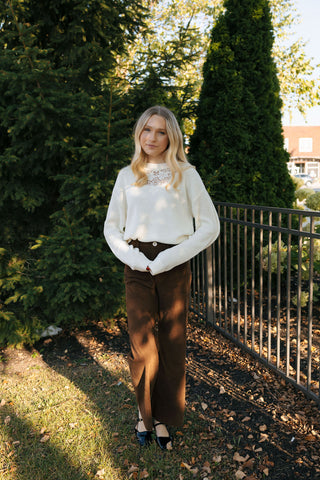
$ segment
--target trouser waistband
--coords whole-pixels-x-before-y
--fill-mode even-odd
[[[138,240],[130,240],[129,244],[140,250],[148,259],[153,260],[155,259],[160,252],[173,247],[176,245],[172,244],[167,244],[155,241],[151,242],[142,242]]]

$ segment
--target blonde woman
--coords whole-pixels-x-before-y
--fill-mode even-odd
[[[188,163],[184,151],[182,134],[175,116],[166,107],[154,106],[145,111],[138,120],[135,129],[135,151],[130,165],[120,171],[113,190],[104,227],[104,235],[112,251],[125,265],[126,304],[131,351],[128,360],[138,407],[138,422],[135,428],[137,440],[142,447],[152,442],[152,431],[155,431],[156,441],[162,450],[172,450],[172,440],[166,425],[179,426],[183,421],[185,402],[185,378],[186,324],[191,280],[190,259],[215,241],[220,231],[219,220],[214,206],[196,170]]]

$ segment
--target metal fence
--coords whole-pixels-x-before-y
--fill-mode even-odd
[[[212,324],[215,328],[282,376],[320,404],[320,362],[320,212],[244,205],[219,202],[215,202],[221,222],[221,233],[215,244],[210,247],[192,260],[193,279],[192,283],[191,310],[199,317]]]

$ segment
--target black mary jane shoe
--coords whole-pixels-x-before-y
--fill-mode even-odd
[[[136,437],[140,446],[143,447],[149,446],[152,441],[152,431],[147,431],[149,430],[139,432],[137,428],[135,426],[135,431]],[[143,421],[143,420],[139,418],[138,421],[138,422]]]
[[[172,443],[173,441],[171,435],[163,437],[158,436],[156,431],[156,427],[160,425],[164,425],[167,426],[163,423],[159,422],[154,422],[154,427],[156,435],[156,440],[159,447],[163,450],[171,450],[172,448]],[[171,442],[171,445],[168,444]]]

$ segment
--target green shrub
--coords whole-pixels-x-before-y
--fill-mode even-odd
[[[309,188],[298,188],[295,192],[295,198],[301,202],[309,197],[314,194],[314,190],[313,190]]]
[[[274,242],[271,246],[270,259],[270,265],[271,273],[276,273],[278,265],[278,242]],[[260,254],[257,254],[256,258],[262,262],[262,266],[263,270],[268,271],[269,267],[269,248],[267,244],[262,250],[262,257],[260,260]],[[281,274],[285,270],[287,263],[286,264],[287,256],[287,246],[281,240],[280,249],[280,268]]]
[[[4,248],[0,248],[0,285],[1,289],[0,306],[0,345],[8,345],[31,344],[35,342],[39,337],[39,333],[42,329],[41,312],[41,307],[43,295],[43,289],[39,283],[39,278],[35,278],[35,261],[31,258],[25,259],[11,253]]]
[[[317,192],[312,195],[308,197],[306,201],[306,205],[309,209],[317,211],[319,210],[320,212],[320,192]]]
[[[297,190],[303,187],[304,186],[304,182],[303,179],[292,176],[291,177],[291,178],[295,188],[295,190]]]

